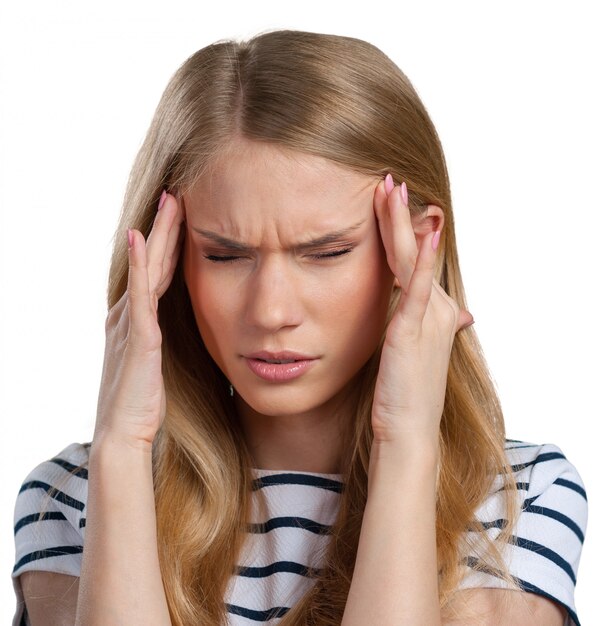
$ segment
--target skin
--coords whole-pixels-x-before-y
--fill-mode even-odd
[[[186,220],[184,263],[185,277],[199,329],[210,353],[235,388],[238,413],[257,466],[264,468],[300,470],[330,473],[338,471],[340,421],[351,413],[353,379],[375,350],[383,331],[393,282],[373,207],[373,193],[379,179],[351,172],[325,159],[285,152],[272,146],[246,142],[238,144],[183,198]],[[248,367],[244,356],[260,350],[291,350],[317,358],[310,370],[299,378],[281,385],[258,378]],[[338,231],[350,231],[326,243],[302,248],[298,246]],[[215,241],[215,235],[241,243],[248,248],[244,252]]]
[[[458,618],[443,622],[443,626],[536,626],[540,624],[551,626],[562,626],[566,615],[565,609],[542,597],[531,594],[495,589],[473,589],[461,592],[471,615],[466,619]],[[29,571],[20,576],[21,582],[30,620],[32,626],[71,626],[75,621],[79,583],[79,577],[40,571]]]
[[[237,146],[214,171],[209,184],[201,185],[180,201],[168,194],[146,243],[138,230],[130,233],[130,271],[127,292],[108,314],[106,351],[94,441],[90,455],[88,522],[81,578],[33,571],[22,576],[24,594],[34,625],[72,623],[76,611],[75,624],[170,624],[157,558],[151,456],[152,441],[165,415],[165,401],[161,370],[161,335],[156,316],[157,302],[170,283],[181,250],[180,229],[185,228],[184,270],[198,325],[210,353],[236,387],[239,415],[257,466],[327,472],[337,469],[339,422],[348,410],[352,379],[376,347],[394,279],[402,286],[402,296],[386,333],[372,412],[374,438],[369,469],[369,490],[355,568],[342,626],[358,624],[441,624],[436,578],[435,515],[438,431],[454,334],[473,320],[434,281],[436,251],[432,245],[434,232],[443,228],[443,211],[430,205],[424,217],[412,219],[398,187],[344,170],[314,157],[293,154],[262,145]],[[520,592],[479,589],[466,592],[468,608],[477,616],[445,622],[446,626],[563,624],[563,610],[544,598]],[[318,356],[314,369],[289,385],[258,384],[247,370],[239,354],[260,349],[292,349]],[[352,252],[330,259],[315,259],[298,252],[298,241],[361,223],[349,236]],[[242,259],[223,265],[206,260],[207,242],[195,229],[206,230],[246,243],[251,251]],[[78,590],[77,606],[65,607]],[[506,594],[516,594],[516,600],[506,604]],[[276,451],[285,445],[285,458]]]

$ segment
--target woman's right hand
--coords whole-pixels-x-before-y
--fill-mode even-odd
[[[162,372],[161,346],[162,338],[157,316],[158,300],[166,292],[174,273],[182,244],[181,227],[184,218],[181,206],[174,196],[163,192],[153,226],[147,242],[138,230],[129,230],[129,269],[127,289],[119,301],[109,310],[106,322],[106,344],[94,439],[105,436],[136,447],[150,446],[165,416],[166,402]]]

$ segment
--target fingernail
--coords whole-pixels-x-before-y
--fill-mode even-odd
[[[159,210],[161,209],[166,199],[167,194],[166,190],[163,190],[159,200],[158,209]]]
[[[405,205],[408,206],[408,192],[407,187],[405,182],[401,182],[401,193],[402,199]]]
[[[462,327],[462,329],[466,328],[474,324],[475,322],[475,320],[473,320],[467,324],[466,325]]]
[[[389,173],[385,176],[384,182],[385,190],[387,195],[389,195],[393,189],[394,185],[394,182],[391,174]]]
[[[432,240],[432,249],[436,251],[439,244],[441,233],[441,231],[436,231]]]
[[[127,229],[128,241],[129,248],[132,248],[133,244],[133,233],[131,229]]]

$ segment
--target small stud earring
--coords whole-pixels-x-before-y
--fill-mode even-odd
[[[230,384],[229,387],[230,396],[233,397],[234,395],[234,388],[232,384]]]

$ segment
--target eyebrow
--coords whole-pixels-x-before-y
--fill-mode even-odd
[[[318,237],[296,244],[293,248],[299,251],[320,247],[336,243],[345,239],[354,231],[358,229],[366,221],[365,219],[347,228],[330,232]],[[221,246],[241,252],[250,252],[253,248],[246,244],[223,236],[218,233],[206,230],[194,228],[192,226],[192,230]]]

